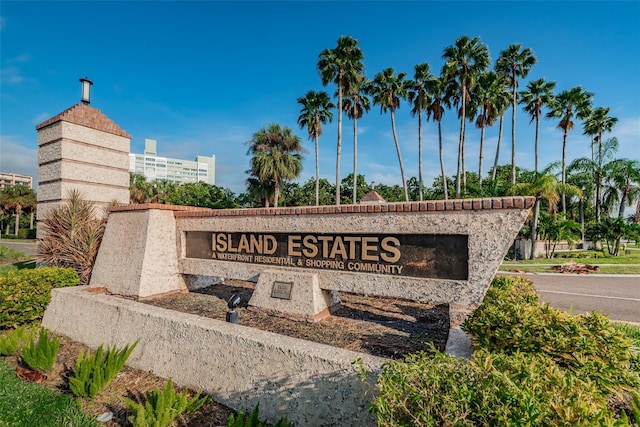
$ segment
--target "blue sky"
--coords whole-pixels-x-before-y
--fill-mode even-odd
[[[323,89],[316,67],[319,52],[334,47],[340,34],[358,38],[363,52],[366,75],[370,78],[389,66],[412,75],[414,64],[428,62],[435,73],[441,72],[443,49],[462,35],[479,38],[488,46],[492,61],[510,44],[519,43],[533,50],[538,60],[525,81],[541,78],[557,82],[557,92],[580,85],[594,94],[594,106],[607,106],[619,121],[611,134],[620,140],[619,157],[640,158],[640,1],[556,2],[364,2],[225,2],[207,1],[185,2],[146,1],[130,2],[40,2],[3,0],[0,10],[0,171],[37,176],[37,124],[80,101],[80,77],[88,76],[93,82],[90,105],[99,109],[132,135],[131,152],[142,152],[145,137],[158,140],[158,155],[191,159],[198,155],[216,155],[216,183],[238,193],[243,192],[249,160],[245,144],[258,129],[272,122],[293,128],[308,148],[300,181],[314,177],[313,143],[295,123],[301,107],[295,101],[309,90],[335,91],[334,85]],[[371,183],[402,184],[388,116],[375,105],[359,124],[358,170]],[[417,119],[410,117],[408,104],[403,103],[396,114],[398,135],[407,176],[418,176]],[[534,128],[521,108],[517,112],[517,163],[533,170]],[[337,125],[336,120],[325,126],[320,142],[320,174],[334,183]],[[547,120],[541,124],[541,165],[561,159],[562,135],[555,121]],[[425,180],[428,186],[439,172],[436,125],[426,122],[423,134]],[[446,111],[443,126],[447,175],[455,174],[459,123],[453,111]],[[567,159],[590,155],[589,141],[579,124],[569,135]],[[348,175],[353,167],[352,123],[344,118],[341,177]],[[467,126],[467,170],[477,171],[479,130]],[[498,125],[486,131],[485,175],[495,154]],[[510,124],[506,124],[500,164],[510,163]]]

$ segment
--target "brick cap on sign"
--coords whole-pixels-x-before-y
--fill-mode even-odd
[[[109,208],[110,212],[119,212],[141,210],[173,210],[175,218],[204,217],[244,216],[308,215],[319,214],[381,213],[394,212],[455,211],[472,211],[514,209],[532,209],[536,197],[514,196],[507,197],[472,199],[434,200],[415,202],[400,202],[373,204],[339,205],[329,205],[298,207],[266,208],[220,209],[213,209],[197,207],[160,204],[139,204],[119,205]]]
[[[36,131],[60,121],[64,121],[83,126],[130,139],[132,137],[128,134],[113,121],[99,110],[84,104],[80,103],[71,107],[36,126]]]

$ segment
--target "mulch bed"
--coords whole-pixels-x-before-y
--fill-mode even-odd
[[[271,314],[257,308],[247,306],[256,284],[250,282],[235,280],[227,280],[224,284],[219,284],[185,294],[178,294],[145,301],[146,303],[172,310],[218,319],[224,321],[229,310],[226,302],[234,294],[241,297],[242,302],[236,309],[239,315],[239,324],[296,338],[304,339],[341,348],[387,358],[399,358],[408,353],[429,349],[429,343],[433,343],[436,349],[443,350],[448,336],[449,327],[448,306],[419,303],[402,299],[341,293],[342,308],[327,318],[318,322],[309,322],[289,319]]]

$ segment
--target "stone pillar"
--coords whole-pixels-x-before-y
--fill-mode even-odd
[[[131,137],[109,118],[97,109],[85,104],[78,104],[36,126],[38,133],[38,163],[37,218],[40,222],[48,210],[68,199],[69,191],[76,188],[86,200],[92,201],[99,207],[105,207],[112,202],[129,203],[129,157]],[[39,228],[37,237],[41,237]],[[104,212],[97,212],[100,216]]]

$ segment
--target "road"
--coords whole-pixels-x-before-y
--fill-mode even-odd
[[[541,273],[517,274],[513,273],[513,275],[523,276],[532,281],[542,301],[547,302],[552,306],[576,314],[594,311],[598,311],[605,314],[612,320],[640,323],[640,275],[616,275],[594,274],[586,275]]]
[[[0,239],[0,245],[5,246],[12,249],[20,251],[29,255],[37,255],[37,249],[35,241],[29,242],[16,242],[10,239]]]

